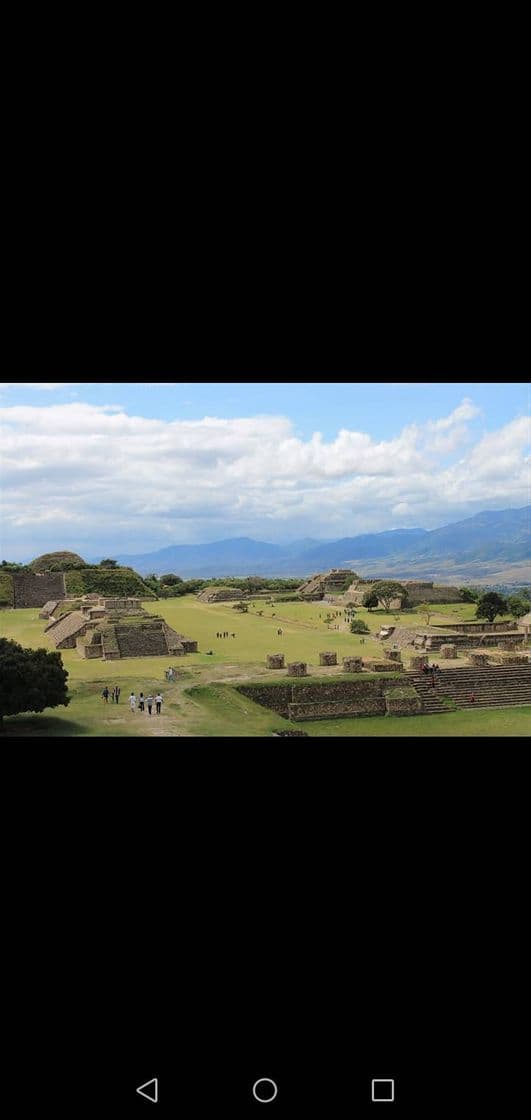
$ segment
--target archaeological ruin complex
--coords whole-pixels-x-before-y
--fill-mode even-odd
[[[81,600],[57,603],[50,601],[40,615],[50,619],[44,630],[57,649],[76,649],[81,657],[108,660],[116,660],[127,657],[164,656],[171,654],[175,657],[197,652],[198,641],[178,633],[160,616],[150,614],[141,607],[140,600],[131,598],[109,599],[97,596],[85,596]],[[57,613],[46,614],[52,607]]]
[[[332,569],[327,572],[314,575],[299,587],[298,594],[305,600],[322,600],[328,595],[341,595],[345,604],[362,605],[363,597],[372,590],[377,578],[362,578],[354,571],[347,569]],[[461,602],[462,598],[457,587],[442,585],[436,585],[432,582],[426,581],[396,580],[393,576],[394,582],[400,582],[406,591],[409,602],[414,606],[422,602],[437,603],[446,603]],[[397,598],[391,601],[391,610],[401,610],[401,600]]]

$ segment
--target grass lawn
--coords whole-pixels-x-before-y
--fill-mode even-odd
[[[308,661],[311,675],[323,675],[318,666],[320,650],[336,650],[340,667],[325,671],[325,675],[338,676],[343,655],[382,656],[383,646],[374,636],[384,622],[397,623],[394,613],[358,609],[355,616],[368,622],[372,636],[351,635],[344,621],[332,620],[344,629],[330,629],[323,619],[336,608],[318,603],[276,603],[270,607],[257,599],[247,614],[240,614],[229,604],[200,604],[194,596],[144,604],[149,613],[162,615],[173,628],[198,640],[200,652],[172,661],[183,675],[169,686],[163,674],[172,662],[171,657],[131,658],[111,663],[80,658],[76,650],[60,651],[69,676],[70,703],[67,708],[48,709],[42,714],[6,717],[3,735],[141,737],[155,738],[174,736],[266,736],[283,726],[304,729],[312,737],[503,735],[515,736],[528,734],[531,712],[525,707],[413,717],[377,717],[292,723],[238,693],[230,684],[239,680],[280,679],[265,668],[265,654],[280,651],[290,660]],[[38,619],[38,609],[0,611],[0,635],[14,639],[29,648],[54,648],[44,632],[46,621]],[[129,712],[128,697],[130,690],[147,692],[160,690],[165,698],[161,717]],[[456,604],[438,608],[429,622],[468,620],[474,618],[475,604]],[[103,704],[101,689],[119,683],[122,690],[120,705]],[[400,626],[423,627],[423,618],[417,613],[398,617]],[[236,638],[216,639],[216,631],[236,632]],[[283,630],[282,638],[276,634],[279,625]]]

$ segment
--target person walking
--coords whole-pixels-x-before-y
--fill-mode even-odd
[[[120,687],[116,686],[115,691],[115,696],[116,704],[117,702],[118,704],[121,691]]]
[[[134,712],[136,708],[136,695],[132,691],[129,698],[129,700],[131,712]]]
[[[144,712],[145,705],[144,700],[144,696],[143,692],[140,692],[139,699],[139,708],[141,712]]]
[[[109,694],[109,690],[107,686],[106,685],[102,691],[102,697],[105,703],[108,703]]]
[[[151,694],[146,698],[146,704],[148,712],[148,714],[151,718],[152,713],[153,699],[153,698]]]
[[[163,700],[163,698],[159,691],[155,698],[156,710],[156,714],[160,715],[161,713],[161,707]]]
[[[111,695],[111,702],[114,703],[115,701],[115,688],[113,688]]]
[[[474,703],[476,698],[475,699],[475,694],[473,690],[470,694],[469,701],[472,703]]]

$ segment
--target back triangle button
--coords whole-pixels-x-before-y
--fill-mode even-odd
[[[158,1103],[158,1078],[154,1078],[140,1086],[136,1090],[137,1093],[154,1103]]]

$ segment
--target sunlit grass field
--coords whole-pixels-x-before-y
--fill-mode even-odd
[[[239,694],[232,685],[238,679],[275,679],[275,674],[265,668],[266,653],[283,652],[288,660],[307,660],[311,674],[319,675],[319,651],[336,650],[340,667],[343,655],[382,656],[384,648],[375,635],[385,622],[415,629],[426,625],[422,612],[399,614],[356,609],[356,617],[364,619],[372,632],[364,638],[350,634],[343,614],[332,619],[332,629],[325,622],[326,616],[341,608],[319,603],[275,603],[271,606],[257,599],[246,615],[234,610],[231,603],[204,604],[193,596],[143,604],[148,612],[162,615],[174,629],[198,640],[199,653],[175,659],[173,663],[183,675],[170,686],[163,675],[171,663],[171,657],[134,658],[110,663],[80,658],[76,650],[60,651],[69,676],[70,705],[41,713],[6,718],[3,733],[51,736],[145,736],[151,738],[177,736],[267,736],[280,727],[302,728],[312,737],[369,737],[525,735],[529,728],[529,708],[466,711],[416,717],[378,717],[291,723]],[[44,631],[47,622],[38,618],[38,609],[0,611],[0,634],[30,648],[54,648]],[[161,689],[165,700],[161,717],[130,712],[127,698],[132,689],[136,694]],[[439,606],[430,617],[430,624],[474,620],[474,603]],[[120,705],[105,704],[100,696],[104,685],[120,684],[122,691]],[[235,638],[217,639],[219,630],[237,634]]]

